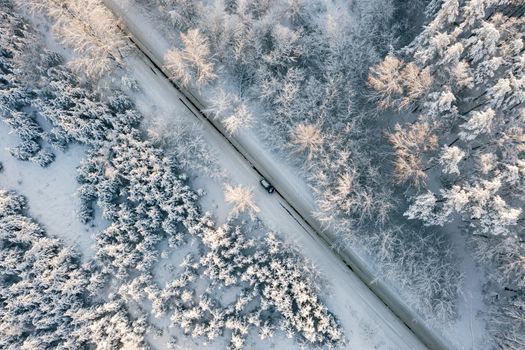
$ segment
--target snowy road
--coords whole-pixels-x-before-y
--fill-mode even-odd
[[[248,133],[235,138],[227,138],[221,125],[209,120],[199,111],[204,108],[188,91],[182,92],[169,81],[161,70],[162,59],[169,46],[141,16],[125,7],[126,0],[106,0],[106,4],[122,18],[143,56],[127,58],[134,71],[134,76],[145,89],[142,103],[137,104],[148,112],[154,104],[159,115],[177,114],[179,118],[193,119],[201,125],[211,148],[217,150],[221,166],[231,171],[230,177],[233,182],[257,188],[256,199],[261,211],[259,215],[267,225],[285,234],[287,239],[296,243],[302,248],[302,252],[320,268],[321,275],[329,282],[328,305],[341,321],[350,339],[350,344],[354,349],[377,348],[416,349],[425,348],[423,342],[432,348],[451,348],[430,331],[379,281],[372,283],[374,276],[359,257],[346,251],[338,252],[330,248],[331,237],[310,214],[315,206],[313,200],[305,190],[306,185],[297,179],[290,168],[274,159],[257,144]],[[279,191],[272,197],[258,187],[258,181],[262,175],[270,180]],[[222,194],[221,186],[208,185],[207,192],[216,197]],[[415,330],[416,336],[406,325]],[[140,22],[140,27],[133,25]]]

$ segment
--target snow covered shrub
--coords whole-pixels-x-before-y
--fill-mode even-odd
[[[211,149],[204,137],[202,126],[195,123],[187,122],[170,118],[155,121],[147,125],[147,129],[149,138],[156,147],[161,148],[166,155],[174,159],[177,163],[177,167],[189,173],[197,172],[206,175],[210,177],[219,179],[225,176],[218,163],[216,150]]]
[[[313,189],[319,208],[318,217],[321,221],[335,230],[340,230],[341,237],[344,241],[350,235],[351,231],[347,231],[341,221],[350,222],[356,229],[369,224],[379,226],[387,224],[393,207],[393,200],[392,191],[383,180],[380,165],[372,163],[369,157],[369,151],[359,138],[359,127],[352,123],[344,126],[349,138],[342,139],[334,135],[327,135],[322,148],[317,157],[318,161],[312,167],[309,180],[316,185]]]
[[[14,157],[19,160],[27,161],[35,155],[40,150],[40,146],[37,142],[32,140],[22,141],[21,143],[14,147],[9,148],[9,153]]]
[[[393,55],[388,55],[384,60],[377,65],[371,68],[368,82],[374,92],[373,96],[377,101],[379,108],[385,109],[390,107],[394,107],[400,109],[404,109],[426,92],[432,83],[432,77],[428,68],[422,70],[414,63],[404,64],[406,63]]]
[[[323,137],[318,127],[315,126],[315,125],[299,124],[295,127],[293,140],[292,142],[300,153],[307,152],[307,160],[311,160],[320,150],[324,141]]]
[[[251,113],[248,109],[245,104],[240,104],[233,112],[233,113],[224,119],[223,122],[226,128],[227,132],[231,135],[235,134],[242,128],[248,128],[253,122],[253,117]]]
[[[411,180],[416,186],[422,183],[427,177],[423,164],[423,155],[435,149],[437,145],[437,136],[432,133],[428,124],[422,123],[415,123],[405,130],[397,123],[395,127],[395,132],[388,134],[388,139],[395,151],[396,156],[394,177],[396,182],[401,183]]]
[[[369,231],[367,236],[359,238],[366,242],[365,246],[368,250],[370,255],[376,256],[379,261],[378,267],[383,277],[403,287],[399,292],[406,301],[434,324],[444,323],[456,318],[458,314],[457,305],[457,299],[461,292],[463,278],[455,265],[456,258],[452,253],[449,245],[443,236],[429,230],[415,230],[409,227],[394,227],[381,230]]]
[[[44,349],[48,348],[67,349],[122,347],[145,348],[144,336],[145,330],[141,320],[132,322],[123,303],[117,299],[103,303],[95,303],[90,285],[90,275],[95,272],[80,264],[79,254],[65,247],[61,241],[47,236],[41,226],[23,213],[25,206],[24,198],[12,192],[0,190],[0,347],[4,349]]]
[[[218,89],[209,100],[207,105],[208,107],[205,112],[210,113],[213,118],[219,119],[226,129],[227,132],[230,136],[238,134],[241,130],[249,128],[254,124],[254,117],[252,112],[249,108],[246,101],[236,94],[232,93],[228,93],[221,89]]]
[[[146,6],[150,6],[152,7],[157,6],[159,9],[160,16],[178,29],[184,31],[194,27],[199,19],[201,7],[199,1],[187,0],[136,0],[141,3],[142,3]]]

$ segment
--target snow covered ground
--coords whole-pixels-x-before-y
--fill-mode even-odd
[[[16,135],[9,133],[9,127],[4,123],[0,123],[0,144],[4,147],[0,148],[0,161],[4,167],[0,175],[0,187],[10,190],[15,190],[26,197],[29,205],[29,215],[42,224],[49,235],[60,238],[83,253],[82,259],[87,260],[93,256],[94,234],[109,224],[97,214],[93,224],[83,225],[76,214],[80,201],[76,194],[78,186],[76,179],[77,173],[76,169],[84,155],[86,148],[75,144],[65,153],[58,153],[55,161],[47,169],[33,163],[20,161],[10,155],[7,148],[15,146],[18,141]]]

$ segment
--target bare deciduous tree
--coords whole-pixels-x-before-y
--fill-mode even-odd
[[[101,0],[71,0],[67,1],[53,0],[44,0],[40,1],[30,0],[15,0],[22,8],[33,13],[39,13],[52,18],[54,32],[60,42],[71,48],[77,55],[69,61],[70,66],[79,74],[95,81],[110,73],[114,68],[122,65],[124,56],[129,49],[129,44],[125,35],[118,26],[120,22],[105,5]]]
[[[424,153],[436,149],[438,137],[433,134],[428,124],[422,123],[416,123],[409,127],[407,131],[397,124],[393,133],[388,134],[388,139],[394,148],[396,157],[395,164],[395,171],[394,175],[396,182],[401,183],[410,181],[417,186],[421,184],[427,177],[422,157]]]
[[[250,216],[254,217],[260,210],[255,203],[255,200],[253,196],[253,190],[252,188],[239,185],[237,186],[233,186],[226,184],[224,188],[224,194],[225,200],[229,203],[233,205],[232,214],[237,215],[244,212],[248,213]]]
[[[239,129],[244,128],[249,128],[253,122],[253,118],[252,114],[244,103],[242,103],[236,107],[232,114],[227,117],[223,120],[223,123],[226,128],[227,132],[231,135],[235,134]]]
[[[399,73],[404,62],[393,55],[389,55],[381,62],[377,65],[371,68],[368,80],[369,85],[373,88],[377,96],[379,108],[384,109],[392,106],[394,102],[403,92],[403,88]]]
[[[307,159],[310,160],[319,152],[323,144],[324,140],[320,130],[316,125],[311,124],[307,124],[301,123],[296,126],[293,135],[292,142],[297,148],[299,152],[307,152]]]
[[[180,36],[182,43],[182,48],[176,48],[169,51],[165,56],[165,66],[171,74],[170,78],[180,83],[184,86],[189,86],[194,83],[199,87],[205,85],[216,78],[214,70],[214,65],[211,60],[209,47],[206,38],[202,35],[198,29],[193,29],[185,33],[181,33]]]

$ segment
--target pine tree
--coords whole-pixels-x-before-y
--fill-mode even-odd
[[[106,345],[112,347],[124,347],[145,348],[144,327],[138,327],[140,320],[132,321],[121,301],[117,300],[99,304],[95,303],[92,297],[94,293],[90,286],[96,276],[93,270],[81,265],[80,256],[57,239],[48,237],[40,225],[24,214],[26,207],[25,199],[15,193],[0,190],[0,311],[0,347],[8,349],[42,348],[79,349],[90,347],[102,348]],[[106,285],[104,281],[97,285]]]

